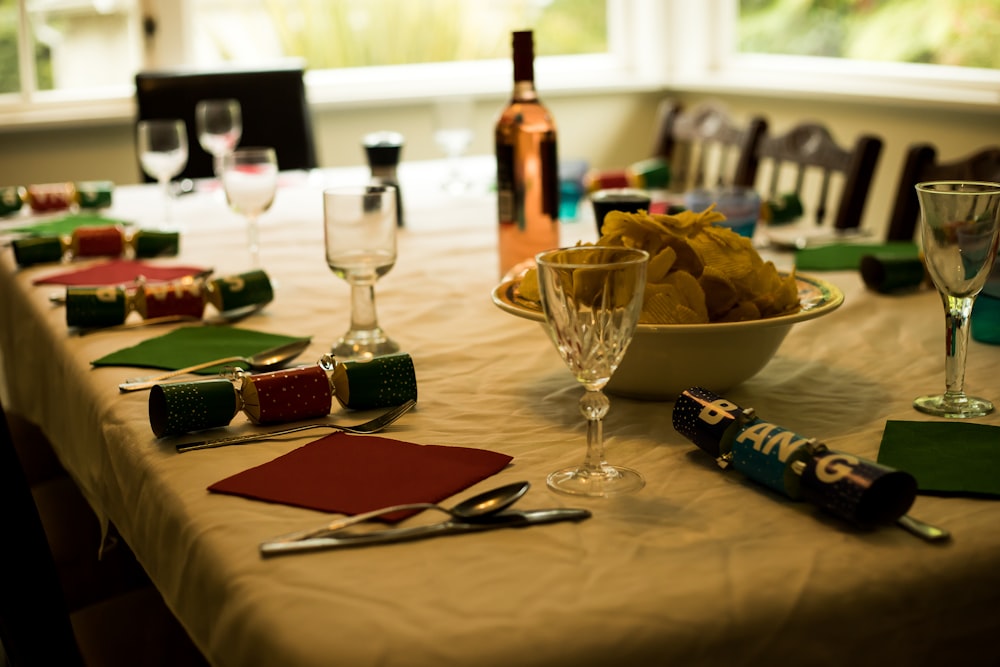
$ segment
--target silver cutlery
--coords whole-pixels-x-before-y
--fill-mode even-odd
[[[393,408],[373,419],[358,425],[343,425],[330,422],[322,422],[296,426],[273,431],[251,433],[212,440],[205,440],[176,445],[176,450],[180,453],[203,449],[215,448],[278,437],[284,435],[312,429],[327,429],[356,434],[370,434],[379,432],[395,422],[413,407],[417,401],[412,399],[407,402]]]
[[[900,527],[917,536],[925,540],[932,542],[938,542],[950,539],[950,532],[942,528],[929,524],[910,515],[904,515],[895,521]]]
[[[424,502],[393,505],[335,520],[319,528],[294,532],[274,538],[268,542],[287,542],[301,540],[324,535],[370,519],[400,511],[418,509],[433,509],[449,514],[454,519],[473,522],[506,509],[523,496],[531,486],[528,481],[521,481],[492,489],[469,498],[449,508],[433,503]]]
[[[430,525],[389,529],[365,533],[312,538],[298,541],[267,541],[259,545],[260,555],[266,557],[327,549],[393,543],[433,537],[549,523],[561,521],[579,521],[591,517],[591,512],[585,509],[565,508],[516,511],[507,511],[484,518],[475,522],[466,522],[453,519]]]
[[[253,355],[245,356],[232,356],[211,360],[151,377],[129,379],[119,385],[120,392],[128,392],[149,389],[165,380],[216,366],[238,363],[246,363],[252,371],[266,371],[278,368],[282,366],[299,355],[310,344],[311,340],[307,338],[280,345]]]

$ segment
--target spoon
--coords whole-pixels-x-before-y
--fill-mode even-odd
[[[311,339],[305,338],[278,346],[247,357],[235,356],[213,360],[176,370],[153,377],[129,380],[119,385],[119,391],[126,392],[149,389],[163,380],[211,367],[221,365],[242,362],[246,363],[251,370],[260,372],[278,368],[282,366],[299,355],[310,343]]]
[[[941,542],[950,539],[950,532],[945,529],[929,524],[910,515],[903,515],[897,521],[898,525],[909,532],[921,538],[930,542]]]
[[[301,540],[332,532],[383,515],[405,510],[434,509],[448,514],[457,519],[473,522],[478,518],[495,514],[507,508],[526,493],[530,486],[530,481],[521,481],[493,489],[471,497],[449,508],[433,503],[410,503],[391,506],[335,520],[319,528],[292,533],[275,538],[269,542],[289,542]]]

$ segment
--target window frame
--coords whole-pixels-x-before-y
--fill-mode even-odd
[[[738,0],[608,0],[608,54],[541,57],[536,61],[536,77],[547,98],[564,95],[662,92],[749,95],[779,98],[827,99],[911,106],[996,110],[1000,104],[1000,71],[923,65],[862,63],[848,60],[735,53]],[[375,106],[419,102],[457,93],[492,99],[510,93],[510,62],[505,60],[350,69],[306,71],[309,102],[318,108]],[[134,115],[133,86],[124,85],[91,92],[83,99],[78,91],[41,91],[0,95],[0,132],[24,127],[69,126],[130,122]],[[139,15],[157,17],[158,33],[145,44],[146,69],[184,67],[185,54],[191,53],[192,0],[139,0]],[[25,0],[17,0],[25,22]]]

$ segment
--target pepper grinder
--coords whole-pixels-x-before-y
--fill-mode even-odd
[[[404,226],[404,218],[401,194],[397,174],[397,170],[404,141],[403,137],[399,132],[385,131],[380,131],[367,134],[363,139],[363,144],[371,172],[372,180],[383,185],[390,185],[395,188],[398,226]]]

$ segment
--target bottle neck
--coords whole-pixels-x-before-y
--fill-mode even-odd
[[[519,80],[514,82],[513,95],[513,100],[521,102],[537,101],[538,97],[533,81],[529,80]]]

